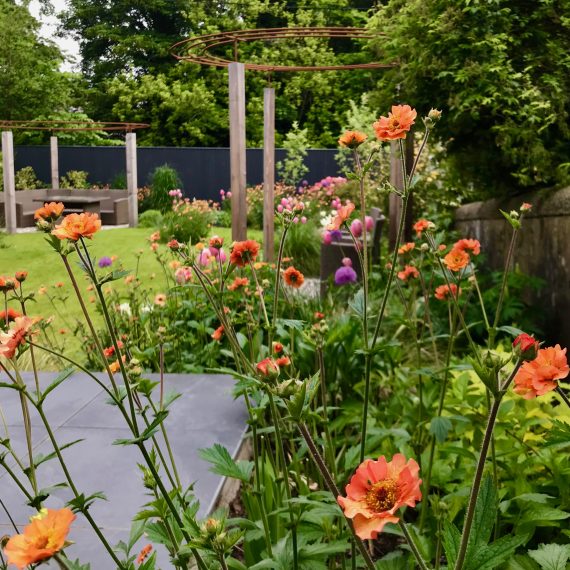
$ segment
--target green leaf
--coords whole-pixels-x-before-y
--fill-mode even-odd
[[[553,424],[551,428],[548,432],[544,445],[549,446],[563,446],[570,445],[570,424],[559,420],[555,420],[551,423]]]
[[[63,557],[60,557],[61,562],[66,570],[91,570],[90,564],[81,564],[78,558],[76,561],[69,560]]]
[[[107,501],[105,494],[101,492],[96,492],[92,494],[87,496],[82,493],[73,499],[69,500],[67,504],[70,507],[76,512],[84,512],[88,510],[94,502],[98,499]]]
[[[497,512],[497,499],[496,490],[491,476],[487,475],[484,479],[478,494],[474,517],[466,555],[466,567],[470,567],[471,559],[478,555],[478,551],[488,544],[496,518]]]
[[[220,475],[240,480],[244,482],[249,482],[254,465],[252,461],[238,460],[234,460],[226,448],[216,442],[212,447],[199,450],[200,457],[212,464],[211,471]]]
[[[515,327],[509,326],[502,326],[497,328],[498,331],[502,331],[507,333],[514,337],[516,337],[523,333],[524,331]]]
[[[570,545],[548,544],[550,545],[541,544],[537,550],[529,551],[528,554],[531,558],[539,564],[542,570],[566,570],[566,566],[569,558],[570,558]]]
[[[509,560],[507,565],[506,570],[539,570],[539,566],[531,559],[527,556],[515,555]]]
[[[527,538],[525,535],[519,535],[517,536],[506,536],[499,539],[488,546],[481,547],[474,552],[465,567],[465,570],[492,570],[500,565],[512,557],[517,547],[524,543]]]
[[[38,401],[38,404],[42,404],[48,395],[63,382],[73,374],[74,370],[73,368],[67,368],[59,374],[59,376],[42,392],[41,396]]]
[[[40,453],[34,457],[34,464],[36,468],[42,464],[48,461],[57,457],[57,453],[53,452],[46,455]],[[84,441],[84,439],[78,439],[71,442],[64,444],[59,447],[60,451],[68,448],[80,442]],[[29,468],[25,470],[29,472]]]
[[[362,318],[364,314],[364,293],[361,287],[356,293],[349,303],[349,307],[360,317]]]
[[[459,531],[454,524],[447,521],[444,522],[443,537],[443,542],[448,564],[448,567],[452,568],[455,564],[457,558],[461,536]]]
[[[157,432],[160,425],[165,419],[169,413],[168,410],[159,410],[154,419],[142,433],[137,438],[129,439],[118,439],[113,442],[113,445],[137,445],[149,439]]]
[[[439,416],[433,418],[430,423],[430,427],[429,431],[435,438],[438,443],[443,443],[447,437],[449,432],[452,427],[452,424],[448,417]]]

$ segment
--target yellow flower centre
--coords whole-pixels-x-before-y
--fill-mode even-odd
[[[365,501],[370,510],[378,513],[390,510],[396,504],[397,496],[397,485],[396,481],[389,479],[374,483],[367,492],[366,495]]]

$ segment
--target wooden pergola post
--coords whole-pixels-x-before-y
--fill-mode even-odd
[[[264,194],[263,227],[264,260],[270,262],[274,261],[274,212],[275,208],[274,201],[275,171],[275,88],[268,87],[264,89],[264,144],[263,153],[264,177],[263,188]]]
[[[132,132],[128,132],[126,135],[126,172],[129,210],[128,217],[129,223],[129,227],[136,227],[138,224],[138,188],[137,165],[136,133]]]
[[[243,63],[233,62],[228,65],[229,77],[229,108],[230,130],[230,150],[232,225],[232,238],[235,242],[247,239],[247,214],[246,191],[246,147],[245,124],[245,68]]]
[[[17,228],[16,204],[15,189],[14,155],[13,138],[13,133],[10,131],[2,131],[2,147],[4,199],[4,209],[5,225],[7,233],[15,233]]]
[[[399,223],[402,209],[402,199],[392,192],[389,197],[389,226],[388,231],[389,245],[390,249],[394,248],[396,243]],[[403,190],[404,184],[403,177],[402,160],[400,155],[399,144],[397,141],[392,141],[390,151],[390,184],[399,190]],[[406,162],[406,174],[410,173],[414,157],[413,135],[411,131],[406,138],[404,145]],[[413,219],[413,196],[410,196],[407,210],[403,236],[406,241],[411,241],[411,227]]]
[[[57,136],[50,136],[50,152],[51,174],[51,187],[54,191],[59,189],[59,172],[58,149],[58,140]]]

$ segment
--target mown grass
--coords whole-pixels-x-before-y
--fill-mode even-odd
[[[76,319],[82,319],[82,313],[73,291],[68,275],[60,257],[45,240],[45,235],[38,232],[21,234],[5,235],[1,241],[0,256],[0,275],[12,275],[17,271],[27,271],[29,275],[23,286],[25,294],[34,292],[34,297],[28,308],[28,314],[46,318],[54,317],[53,329],[65,338],[66,348],[75,355],[82,350],[79,340],[69,334]],[[96,258],[117,256],[114,267],[122,266],[126,270],[134,272],[155,292],[166,292],[166,279],[154,253],[150,250],[148,238],[153,230],[137,228],[120,228],[100,231],[89,244],[91,255]],[[94,294],[87,290],[88,284],[79,267],[76,254],[71,254],[69,258],[89,308],[95,307],[90,302]],[[212,233],[222,236],[227,244],[231,243],[231,229],[217,227],[212,229]],[[247,235],[252,239],[261,240],[262,233],[251,229]],[[126,287],[122,279],[113,283],[113,287],[120,292]],[[94,310],[90,310],[96,324],[101,323],[101,316]],[[20,309],[16,302],[11,302],[10,307]],[[42,294],[38,293],[43,287],[47,292]]]

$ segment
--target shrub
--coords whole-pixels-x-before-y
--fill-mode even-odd
[[[110,187],[113,189],[127,189],[127,184],[126,173],[124,172],[120,172],[114,176],[111,182]]]
[[[212,224],[215,219],[215,211],[210,202],[202,200],[191,200],[186,199],[178,201],[174,205],[172,211],[164,215],[160,228],[160,240],[164,242],[174,239],[184,243],[190,242],[196,243],[208,235]]]
[[[151,175],[150,180],[150,193],[147,199],[147,209],[151,209],[158,210],[163,213],[168,212],[171,208],[172,202],[172,198],[169,194],[170,191],[181,187],[181,180],[176,170],[168,165],[165,164],[156,168]]]
[[[37,177],[34,170],[32,166],[26,166],[19,170],[15,174],[15,184],[16,190],[28,190],[41,188],[45,185]]]
[[[67,172],[65,176],[61,179],[60,183],[60,187],[66,189],[84,189],[89,188],[88,177],[88,172],[82,171],[73,170]]]
[[[291,130],[287,134],[282,147],[287,150],[287,156],[284,160],[277,163],[277,170],[284,183],[294,185],[298,184],[308,171],[308,169],[304,162],[309,145],[307,129],[300,129],[298,123],[294,122]]]
[[[139,227],[146,228],[159,228],[163,220],[163,215],[160,211],[156,210],[148,210],[140,214],[139,219]]]

